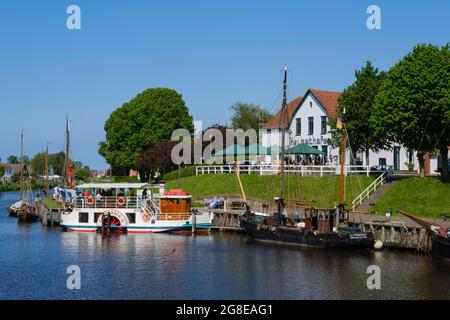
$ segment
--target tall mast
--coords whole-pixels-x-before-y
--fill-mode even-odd
[[[20,171],[20,183],[19,181],[20,187],[20,199],[22,202],[23,198],[23,130],[22,128],[21,135],[21,139],[20,156],[20,166],[21,164]]]
[[[45,166],[45,173],[46,177],[45,184],[45,195],[48,196],[49,188],[49,180],[48,163],[48,147],[49,143],[47,140],[46,149]]]
[[[71,188],[72,183],[70,163],[70,136],[69,119],[67,115],[66,120],[66,163],[65,167],[66,179],[66,186],[69,188]]]
[[[281,111],[280,116],[280,126],[281,142],[280,165],[280,196],[278,200],[278,214],[281,215],[284,208],[284,171],[285,167],[284,163],[285,141],[285,130],[284,126],[285,114],[287,103],[287,66],[285,66],[284,69],[283,92],[283,98]]]
[[[344,181],[344,172],[345,158],[346,138],[346,131],[344,123],[342,123],[342,127],[341,148],[341,153],[340,174],[340,203],[341,205],[345,203]]]

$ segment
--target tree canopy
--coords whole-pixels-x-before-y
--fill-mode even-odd
[[[17,164],[19,163],[19,159],[18,157],[14,155],[10,155],[9,157],[8,155],[7,162],[7,163],[12,164]]]
[[[61,151],[61,152],[49,154],[48,159],[48,166],[53,168],[54,174],[63,176],[63,174],[65,163],[65,153]],[[31,166],[33,170],[34,175],[45,175],[45,164],[46,152],[40,152],[33,157],[31,161]]]
[[[404,144],[408,149],[417,150],[419,161],[423,169],[423,155],[427,152],[433,152],[436,148],[440,150],[443,159],[443,168],[442,177],[448,178],[447,168],[448,164],[448,151],[447,147],[450,143],[450,63],[449,46],[439,47],[432,45],[421,44],[417,46],[387,72],[386,78],[381,85],[378,95],[375,99],[373,113],[371,119],[372,126],[377,133],[386,135],[389,139]]]
[[[144,91],[131,100],[112,112],[105,124],[106,140],[99,143],[99,152],[113,168],[130,168],[140,170],[140,160],[144,150],[151,147],[157,141],[166,140],[170,140],[173,131],[177,129],[183,128],[193,132],[193,121],[188,109],[183,100],[181,95],[174,90],[166,88],[152,88]]]
[[[358,149],[365,150],[366,156],[366,165],[369,165],[369,150],[376,151],[388,147],[388,142],[383,135],[376,131],[373,131],[368,120],[372,114],[374,101],[385,75],[384,72],[378,72],[378,69],[373,67],[370,61],[367,61],[365,66],[360,70],[355,70],[355,82],[345,89],[339,100],[338,105],[339,114],[344,117],[348,134],[351,138],[352,147],[356,150]]]
[[[270,119],[271,115],[269,111],[262,107],[258,105],[251,103],[247,103],[235,102],[231,107],[231,109],[234,113],[231,120],[233,129],[242,129],[245,131],[249,129],[254,129],[257,133],[260,128],[260,124],[264,124]]]
[[[0,180],[2,178],[5,172],[5,168],[4,167],[0,165]]]
[[[155,173],[158,172],[162,175],[170,171],[174,170],[176,166],[171,160],[171,154],[173,147],[178,143],[177,141],[164,140],[156,142],[149,148],[144,151],[141,158],[139,163],[141,170],[141,180],[145,181],[149,181],[150,179],[155,177]]]

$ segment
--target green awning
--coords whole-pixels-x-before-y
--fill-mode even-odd
[[[270,155],[279,155],[281,153],[281,149],[279,145],[273,145],[269,147],[265,150],[267,150],[267,154]]]
[[[325,153],[321,151],[306,144],[299,144],[295,146],[290,148],[285,152],[288,154],[303,154],[322,155],[326,155]]]
[[[246,149],[243,147],[239,145],[235,144],[232,145],[218,152],[214,155],[215,157],[220,156],[226,156],[245,155],[246,153]]]
[[[236,144],[234,144],[220,151],[215,154],[215,157],[222,156],[228,156],[249,155],[261,155],[266,154],[267,150],[262,146],[256,143],[251,145],[244,148],[243,146]]]
[[[251,145],[246,147],[246,154],[251,155],[262,155],[267,154],[267,149],[259,144],[257,143]]]

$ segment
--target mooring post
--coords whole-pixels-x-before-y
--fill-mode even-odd
[[[104,219],[105,221],[104,213],[102,213],[101,218],[102,223],[101,228],[101,233],[104,234],[104,227],[105,223]]]
[[[109,235],[111,231],[111,215],[108,211],[108,226],[107,231]]]
[[[196,230],[196,215],[194,211],[192,214],[192,224],[191,228],[192,228],[191,230],[192,234],[195,234]]]

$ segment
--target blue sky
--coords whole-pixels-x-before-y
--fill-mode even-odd
[[[72,121],[72,153],[74,158],[96,169],[108,167],[97,152],[98,142],[104,139],[104,122],[112,111],[145,89],[152,87],[170,87],[182,94],[195,120],[202,120],[206,126],[212,123],[230,123],[230,104],[236,101],[253,102],[275,111],[280,102],[279,98],[282,66],[286,61],[290,70],[290,98],[302,95],[309,87],[327,90],[342,90],[353,81],[354,70],[361,67],[369,58],[379,69],[386,70],[419,43],[445,44],[450,41],[450,1],[378,1],[351,0],[347,1],[241,1],[172,1],[52,0],[42,1],[2,0],[0,4],[0,157],[4,161],[9,154],[18,154],[20,129],[25,128],[25,153],[31,155],[45,148],[46,141],[51,139],[50,152],[64,149],[64,119],[68,113]],[[371,3],[381,7],[382,30],[370,30],[366,28],[367,8]],[[80,5],[82,30],[66,29],[66,8],[72,4]]]

